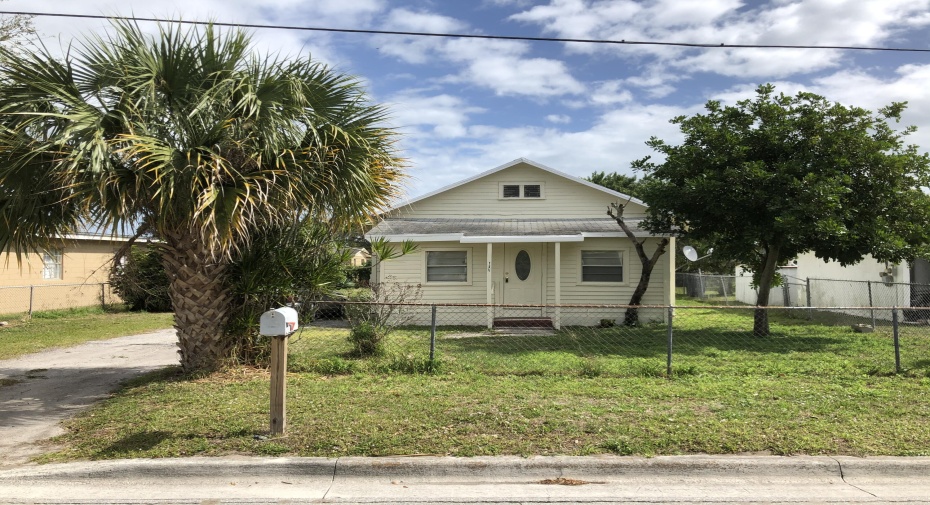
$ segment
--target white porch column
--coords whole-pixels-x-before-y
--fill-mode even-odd
[[[555,242],[554,247],[555,255],[554,259],[555,265],[554,264],[555,278],[555,317],[554,326],[557,331],[561,328],[561,255],[560,242]]]
[[[494,295],[492,271],[492,260],[493,244],[488,241],[486,248],[487,266],[486,277],[487,281],[486,286],[486,303],[488,304],[487,311],[487,326],[490,330],[493,326],[494,310],[492,305],[494,304]]]

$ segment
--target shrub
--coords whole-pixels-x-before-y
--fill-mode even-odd
[[[161,263],[161,257],[157,250],[147,247],[133,246],[120,263],[115,265],[110,272],[109,281],[113,289],[128,306],[132,311],[143,310],[151,312],[171,312],[172,306],[169,295],[169,280]]]
[[[362,322],[353,326],[350,332],[349,339],[353,347],[354,353],[359,356],[373,356],[383,354],[383,345],[382,341],[386,334],[383,327],[367,322]]]

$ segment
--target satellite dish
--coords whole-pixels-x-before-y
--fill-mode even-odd
[[[683,253],[688,260],[692,262],[697,261],[699,257],[698,251],[691,246],[684,246],[682,249]]]

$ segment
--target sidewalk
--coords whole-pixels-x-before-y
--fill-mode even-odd
[[[466,458],[436,457],[345,458],[268,458],[234,457],[90,462],[23,467],[0,472],[0,503],[380,503],[930,503],[930,458],[846,457],[667,456],[652,458],[597,456],[593,457],[488,457]]]

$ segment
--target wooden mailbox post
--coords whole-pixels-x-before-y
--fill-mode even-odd
[[[270,409],[270,431],[271,435],[283,434],[286,426],[286,380],[287,358],[287,340],[290,334],[298,328],[296,309],[289,307],[283,307],[265,312],[260,316],[260,334],[271,337],[271,360]]]

